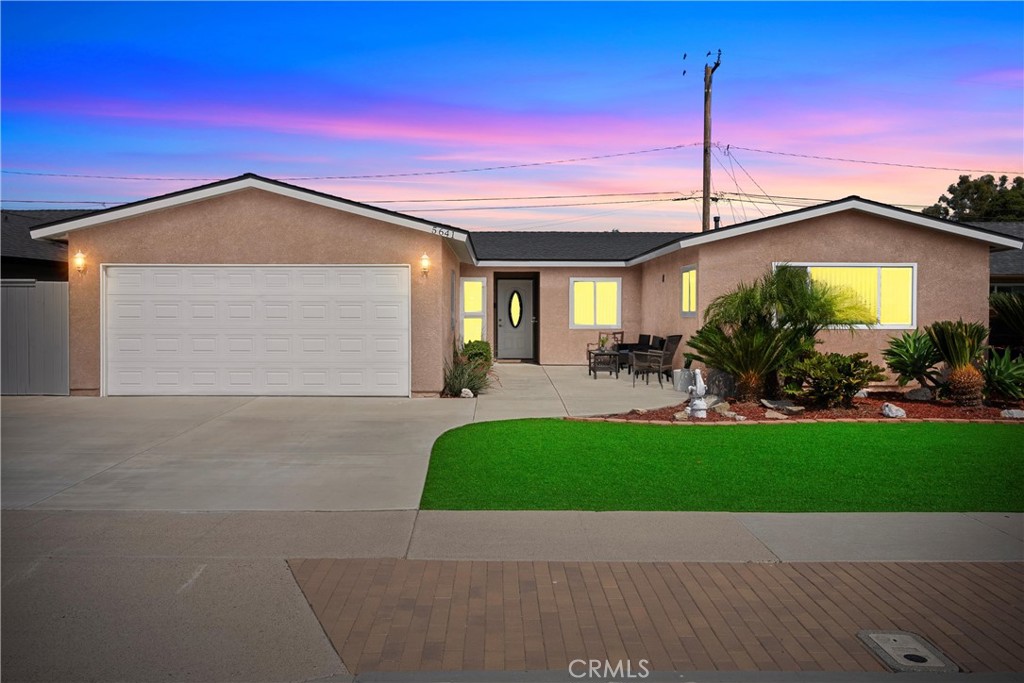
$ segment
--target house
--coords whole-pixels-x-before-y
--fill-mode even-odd
[[[584,364],[586,344],[602,329],[623,329],[628,340],[642,333],[692,335],[701,324],[701,308],[741,280],[755,278],[773,264],[788,263],[811,269],[812,276],[854,287],[872,308],[879,323],[870,330],[827,333],[829,349],[871,352],[877,359],[891,334],[950,317],[987,321],[989,252],[1024,247],[1021,239],[902,210],[855,197],[702,233],[476,233],[249,174],[37,227],[32,237],[68,242],[69,254],[83,254],[83,268],[70,274],[71,394],[435,395],[441,390],[444,364],[458,338],[490,340],[498,358],[530,360],[546,364]]]
[[[61,242],[32,240],[30,231],[37,226],[76,217],[90,212],[79,209],[67,210],[5,210],[0,217],[0,277],[7,279],[27,279],[45,281],[68,281],[66,244]]]

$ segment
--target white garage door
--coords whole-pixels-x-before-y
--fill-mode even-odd
[[[109,395],[305,395],[408,396],[410,392],[410,274],[406,266],[108,266],[104,268],[105,393]]]

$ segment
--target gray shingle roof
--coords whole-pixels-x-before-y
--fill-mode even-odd
[[[484,231],[471,233],[471,239],[477,258],[481,260],[556,261],[621,261],[630,259],[694,233],[650,232],[570,232]]]
[[[30,235],[30,230],[37,226],[60,220],[65,220],[92,212],[88,210],[73,209],[22,210],[2,210],[2,228],[0,228],[0,254],[5,257],[67,262],[67,248],[66,244],[43,240],[33,240]]]
[[[990,276],[1003,278],[1012,277],[1024,278],[1024,250],[1018,249],[1012,249],[1004,251],[990,253]],[[1006,234],[1015,237],[1024,239],[1024,222],[982,222],[970,224],[977,227]]]

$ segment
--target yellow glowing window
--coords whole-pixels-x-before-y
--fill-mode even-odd
[[[483,336],[483,320],[480,318],[465,318],[463,321],[463,336],[462,334],[463,343],[480,340]]]
[[[683,316],[691,316],[696,315],[697,309],[697,292],[696,285],[697,273],[695,268],[690,268],[682,270],[681,277],[681,312]]]
[[[478,313],[483,311],[483,282],[479,280],[473,280],[463,279],[463,313]]]
[[[914,327],[914,270],[912,266],[882,266],[808,266],[808,272],[813,280],[844,288],[854,293],[859,301],[866,306],[877,325],[900,327]]]
[[[486,339],[486,278],[461,278],[461,302],[460,306],[461,330],[461,339],[463,343]]]
[[[571,328],[602,327],[618,327],[621,323],[621,278],[593,279],[570,279],[570,289]]]

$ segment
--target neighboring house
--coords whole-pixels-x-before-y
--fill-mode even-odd
[[[235,178],[38,227],[32,237],[68,241],[68,252],[85,254],[85,269],[70,276],[71,390],[73,394],[214,394],[433,395],[441,390],[444,364],[458,338],[490,340],[498,358],[520,358],[548,364],[581,364],[599,329],[624,329],[627,341],[642,333],[692,335],[700,325],[703,306],[717,296],[783,262],[808,267],[814,277],[851,286],[870,304],[880,324],[866,331],[826,333],[828,349],[870,352],[877,360],[890,335],[944,318],[987,321],[989,251],[1022,248],[1023,240],[853,197],[704,233],[475,233],[248,174]]]
[[[1024,293],[1024,250],[1008,250],[1006,251],[993,251],[990,257],[990,279],[991,291],[1014,291]],[[1024,240],[1024,222],[990,222],[988,223],[972,223],[971,225],[1010,236],[1014,238]]]
[[[990,292],[1016,292],[1024,297],[1024,251],[1018,250],[993,252],[990,257]],[[997,317],[990,319],[990,334],[989,343],[997,347],[1010,346],[1021,347],[1020,336],[1012,331],[1010,327]],[[990,222],[988,223],[973,223],[972,225],[1004,234],[1020,239],[1024,239],[1024,222]]]
[[[33,240],[30,233],[36,226],[77,217],[90,212],[79,209],[71,210],[3,210],[0,222],[0,277],[7,279],[31,279],[45,281],[67,281],[67,246],[60,242]]]

